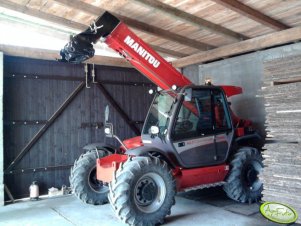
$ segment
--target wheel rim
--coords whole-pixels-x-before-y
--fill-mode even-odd
[[[137,182],[134,189],[134,200],[136,205],[139,210],[145,213],[151,213],[157,211],[162,205],[165,199],[166,195],[166,190],[165,183],[162,177],[159,175],[155,173],[148,173],[144,175],[137,181]]]
[[[108,187],[104,185],[105,184],[101,181],[97,180],[96,171],[96,167],[93,167],[90,171],[88,177],[88,184],[91,189],[96,192],[99,193],[107,192],[108,191]]]
[[[258,175],[261,171],[262,169],[262,165],[257,161],[253,161],[247,164],[246,165],[244,171],[244,180],[247,188],[252,191],[256,191],[260,189],[262,185],[262,182],[259,180]]]

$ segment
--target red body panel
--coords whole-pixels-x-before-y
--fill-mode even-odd
[[[142,141],[141,136],[136,136],[138,137],[134,137],[123,141],[123,142],[127,149],[131,149],[136,148],[142,146],[143,146],[143,145]]]
[[[221,165],[191,169],[183,169],[177,168],[173,170],[173,174],[176,179],[177,183],[177,191],[185,190],[184,189],[201,185],[210,184],[224,181],[225,178],[229,170],[229,166],[225,164]],[[127,161],[129,155],[117,154],[113,154],[106,157],[97,160],[97,180],[104,181],[102,182],[108,183],[112,181],[113,179],[114,172],[117,171],[121,163]]]
[[[177,182],[177,190],[179,191],[183,190],[187,188],[194,187],[201,185],[216,183],[224,181],[225,178],[229,170],[229,166],[225,164],[222,165],[214,166],[200,168],[190,169],[177,169],[173,170],[175,178],[176,178]]]
[[[221,86],[225,93],[227,97],[229,97],[240,94],[243,92],[242,88],[237,86],[227,86],[223,85]]]

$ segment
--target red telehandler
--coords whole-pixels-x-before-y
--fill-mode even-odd
[[[227,97],[242,93],[242,88],[233,86],[195,85],[187,78],[173,67],[132,32],[127,26],[114,16],[106,11],[86,30],[72,37],[61,51],[62,61],[74,63],[79,63],[94,56],[93,44],[99,40],[105,43],[121,55],[143,74],[162,89],[155,96],[150,108],[143,127],[141,136],[122,141],[113,133],[113,125],[106,120],[105,129],[106,136],[115,138],[122,144],[117,149],[105,144],[92,144],[85,147],[88,151],[80,156],[71,170],[70,181],[73,191],[77,197],[86,203],[97,205],[105,203],[109,200],[116,214],[125,224],[146,226],[161,224],[166,216],[170,214],[171,207],[175,204],[175,196],[177,191],[186,191],[217,186],[222,186],[229,197],[240,202],[255,202],[261,198],[262,184],[257,177],[263,166],[260,151],[261,138],[253,128],[250,121],[240,119],[231,111]]]

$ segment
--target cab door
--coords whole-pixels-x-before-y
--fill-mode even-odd
[[[171,135],[172,144],[182,162],[183,166],[189,168],[202,166],[215,164],[216,160],[216,150],[217,152],[215,141],[213,113],[212,98],[211,89],[206,89],[196,90],[198,89],[192,91],[192,96],[190,101],[184,100],[183,101],[176,116]]]
[[[221,91],[222,90],[212,90],[213,106],[213,118],[214,130],[215,138],[214,138],[216,146],[217,160],[223,161],[224,160],[225,161],[229,152],[234,133],[232,128],[231,117],[230,117],[228,104],[226,99]]]
[[[191,100],[183,100],[176,117],[171,134],[171,138],[173,146],[181,160],[184,167],[190,168],[204,166],[214,165],[219,164],[225,161],[230,147],[233,134],[227,103],[227,102],[222,91],[218,88],[210,89],[203,88],[192,90]]]

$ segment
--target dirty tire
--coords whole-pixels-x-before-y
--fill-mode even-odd
[[[96,180],[96,159],[104,157],[110,154],[107,150],[90,150],[84,153],[75,161],[74,165],[71,169],[71,173],[69,179],[72,190],[76,197],[77,197],[85,203],[95,205],[100,205],[108,202],[107,195],[109,190],[108,186],[105,186],[100,182]]]
[[[117,171],[113,180],[110,184],[110,192],[108,197],[114,211],[120,220],[129,225],[136,226],[151,226],[163,223],[165,217],[170,214],[171,208],[175,203],[176,183],[166,162],[154,157],[134,157],[128,159]]]
[[[257,202],[261,197],[261,193],[263,189],[263,183],[259,180],[258,175],[262,170],[263,166],[261,153],[256,148],[248,147],[243,147],[235,154],[233,159],[230,164],[230,172],[227,178],[226,184],[224,186],[224,190],[231,199],[241,202],[245,203],[246,202],[250,203]]]

